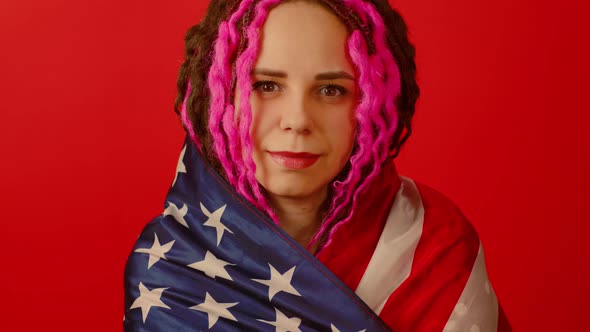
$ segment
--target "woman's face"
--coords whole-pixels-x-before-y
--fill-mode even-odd
[[[328,185],[343,168],[350,156],[353,145],[355,129],[354,111],[357,104],[358,94],[354,67],[349,59],[346,45],[348,34],[346,26],[333,14],[319,5],[303,1],[284,3],[271,10],[261,33],[261,50],[252,72],[253,92],[251,98],[253,117],[251,132],[254,145],[253,159],[257,167],[256,178],[272,196],[298,199],[315,197],[323,200],[326,196]]]

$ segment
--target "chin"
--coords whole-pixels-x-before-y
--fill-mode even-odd
[[[307,197],[312,196],[318,191],[317,188],[310,188],[295,184],[279,184],[275,183],[269,186],[265,186],[266,191],[271,195],[288,198],[303,198]]]
[[[274,180],[272,178],[267,181],[260,182],[270,196],[282,197],[283,198],[302,199],[315,197],[324,193],[328,185],[323,185],[316,181],[310,181],[310,179],[285,179],[284,174],[280,179]]]

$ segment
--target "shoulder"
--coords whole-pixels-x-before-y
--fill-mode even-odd
[[[177,251],[185,247],[186,242],[191,238],[192,234],[189,229],[185,224],[184,217],[185,213],[177,213],[176,209],[171,213],[167,207],[164,213],[155,217],[144,226],[136,240],[128,256],[125,268],[125,284],[126,288],[137,288],[138,282],[148,275],[155,276],[165,279],[167,269],[163,268],[166,265],[177,264],[180,257]]]
[[[497,302],[488,281],[479,237],[474,227],[455,204],[447,197],[431,187],[407,178],[402,178],[402,189],[398,196],[406,198],[418,212],[413,227],[419,235],[414,237],[418,239],[411,251],[411,266],[403,281],[388,298],[380,315],[395,330],[442,330],[446,327],[459,326],[468,330],[476,320],[487,322],[479,326],[494,327],[497,321]],[[410,311],[405,308],[415,308]],[[478,312],[482,313],[474,316]]]
[[[137,330],[161,330],[156,327],[157,320],[149,320],[146,326],[146,319],[148,315],[168,315],[171,307],[175,304],[166,295],[173,284],[172,280],[171,267],[178,263],[178,258],[174,254],[174,249],[180,245],[176,239],[174,224],[166,223],[164,216],[160,215],[145,225],[134,245],[127,259],[124,276],[125,306],[124,326],[126,331]],[[157,311],[149,309],[153,306],[158,307]]]
[[[155,241],[162,242],[162,238],[168,238],[164,227],[162,227],[161,216],[159,216],[154,218],[145,224],[144,225],[136,239],[129,254],[128,259],[136,257],[139,252],[140,254],[141,248],[148,248],[152,246]]]
[[[460,209],[453,201],[443,194],[429,186],[417,181],[407,178],[402,178],[407,187],[409,183],[413,184],[419,198],[424,214],[423,235],[426,235],[439,241],[444,240],[452,242],[459,241],[466,241],[471,243],[471,247],[477,252],[479,245],[479,237],[471,222],[467,219]]]
[[[161,217],[157,217],[145,225],[143,229],[134,244],[131,251],[128,256],[125,268],[125,286],[126,292],[132,292],[137,290],[139,283],[147,274],[150,269],[155,270],[152,268],[162,260],[168,259],[166,255],[174,244],[172,237],[167,231],[165,227],[163,227]]]
[[[416,199],[420,217],[419,222],[419,238],[413,252],[412,275],[437,276],[431,283],[438,283],[441,288],[449,287],[453,283],[455,296],[459,295],[473,268],[480,249],[480,239],[474,227],[455,204],[447,197],[434,189],[411,179],[403,178],[403,189],[412,192]]]

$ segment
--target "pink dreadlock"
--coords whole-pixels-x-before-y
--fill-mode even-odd
[[[373,23],[373,41],[377,53],[368,56],[366,44],[358,31],[353,32],[349,41],[349,54],[359,73],[359,85],[363,97],[355,114],[360,128],[357,137],[358,150],[350,159],[351,169],[343,182],[335,181],[333,185],[334,196],[332,200],[329,212],[320,229],[309,244],[311,248],[326,231],[335,222],[335,218],[345,207],[350,206],[347,217],[332,228],[331,234],[349,221],[356,206],[356,201],[358,197],[378,173],[381,166],[388,156],[388,144],[397,128],[397,110],[392,98],[385,98],[386,91],[396,96],[400,93],[400,77],[398,68],[391,53],[386,45],[384,24],[382,19],[371,4],[360,0],[344,0],[343,2],[359,14],[366,24]],[[371,169],[364,182],[359,183],[364,170],[367,166]],[[328,247],[331,243],[331,235],[324,246]]]

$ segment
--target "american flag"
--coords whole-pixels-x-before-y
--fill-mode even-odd
[[[371,331],[390,331],[386,324],[351,290],[329,270],[258,210],[240,196],[216,173],[208,167],[188,137],[179,159],[173,184],[167,196],[163,213],[146,225],[129,256],[125,272],[125,308],[124,331],[340,331],[344,332]]]

